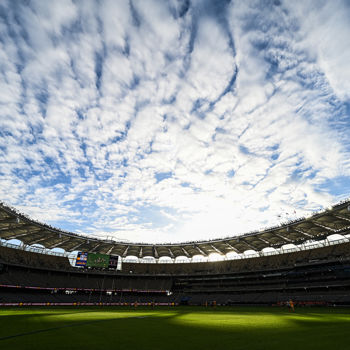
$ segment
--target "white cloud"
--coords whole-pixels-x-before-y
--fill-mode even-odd
[[[350,96],[350,69],[349,65],[350,57],[350,52],[347,48],[350,44],[350,39],[348,34],[350,30],[350,24],[349,20],[350,12],[350,7],[348,1],[339,0],[330,2],[324,1],[299,2],[293,6],[286,1],[286,4],[293,15],[297,15],[301,29],[301,46],[312,53],[335,93],[340,99],[349,100]]]
[[[177,241],[231,235],[277,223],[280,212],[295,212],[300,216],[338,199],[340,194],[332,191],[338,177],[350,178],[347,113],[345,104],[348,100],[349,49],[345,44],[350,32],[345,15],[349,9],[341,2],[304,5],[285,4],[261,8],[254,2],[229,4],[219,15],[199,1],[180,18],[172,3],[152,1],[119,2],[109,1],[84,4],[55,1],[52,7],[39,1],[16,8],[5,2],[7,20],[1,21],[0,72],[0,193],[1,199],[38,219],[78,232],[106,234],[133,241]],[[303,14],[312,8],[311,17],[308,23]]]

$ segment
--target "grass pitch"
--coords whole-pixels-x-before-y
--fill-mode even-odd
[[[180,307],[151,309],[147,308],[59,308],[46,308],[0,309],[0,350],[33,349],[37,350],[42,349],[128,349],[146,350],[227,349],[266,349],[270,350],[299,349],[317,350],[326,349],[350,349],[350,309],[296,309],[296,313],[289,313],[286,309],[272,308],[250,308],[232,307],[202,308]]]

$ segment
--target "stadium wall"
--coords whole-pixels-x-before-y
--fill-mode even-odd
[[[127,304],[135,302],[142,303],[209,304],[215,302],[219,304],[278,304],[291,298],[301,304],[315,304],[350,305],[350,242],[337,245],[292,253],[239,260],[187,264],[149,264],[123,263],[123,271],[113,271],[73,268],[67,258],[33,253],[4,247],[0,247],[0,301],[3,305],[11,303],[102,303],[111,304],[116,303]]]

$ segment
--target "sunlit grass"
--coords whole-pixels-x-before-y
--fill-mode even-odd
[[[329,349],[333,347],[345,350],[350,342],[350,310],[326,309],[297,309],[296,313],[289,313],[286,309],[272,308],[202,308],[180,307],[151,309],[147,308],[121,308],[46,308],[8,309],[0,310],[0,338],[11,336],[14,337],[0,340],[0,349],[75,349],[81,346],[84,350],[108,347],[115,349],[163,349],[174,349],[178,350],[195,349],[283,349]]]
[[[282,318],[280,315],[259,315],[259,317],[254,317],[251,315],[231,314],[207,313],[203,318],[203,314],[196,312],[191,313],[177,316],[171,321],[178,324],[187,325],[191,325],[196,327],[217,328],[240,328],[244,327],[265,328],[269,328],[277,326],[280,327],[285,326],[289,324],[289,320],[286,316]]]

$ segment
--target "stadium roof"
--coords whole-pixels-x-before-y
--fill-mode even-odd
[[[287,244],[301,244],[308,241],[322,240],[333,234],[343,234],[348,233],[350,226],[350,201],[344,201],[320,213],[275,227],[238,236],[206,241],[176,243],[154,244],[118,242],[113,240],[100,239],[64,231],[36,221],[29,218],[4,204],[0,203],[0,238],[5,240],[18,239],[27,245],[40,244],[49,249],[56,248],[61,248],[67,251],[82,251],[118,255],[123,257],[130,256],[159,258],[167,256],[173,258],[184,256],[191,258],[196,255],[208,256],[213,253],[226,254],[231,252],[242,253],[247,250],[259,251],[268,247],[278,248]]]

